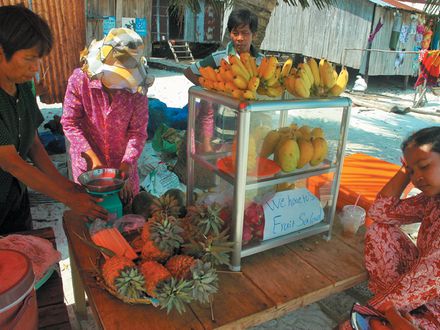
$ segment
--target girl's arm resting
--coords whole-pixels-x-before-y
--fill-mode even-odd
[[[385,197],[389,197],[393,196],[399,198],[402,194],[403,192],[410,182],[410,177],[406,170],[404,166],[402,166],[398,171],[382,189],[379,193],[379,195]]]

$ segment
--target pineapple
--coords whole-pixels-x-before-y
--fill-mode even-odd
[[[151,207],[151,212],[154,218],[157,214],[162,215],[160,214],[165,215],[176,217],[180,216],[181,210],[181,204],[180,206],[178,200],[174,198],[171,194],[163,194],[159,199],[155,199],[152,204]]]
[[[207,234],[213,233],[218,235],[224,223],[224,222],[219,215],[222,209],[222,207],[218,204],[214,203],[211,205],[204,205],[192,206],[188,208],[188,216],[192,217],[193,221],[204,235],[209,235]]]
[[[126,297],[136,299],[141,297],[145,291],[145,281],[143,275],[140,274],[133,261],[125,257],[116,255],[106,260],[102,268],[102,275],[107,286],[113,290]]]
[[[159,284],[163,281],[170,279],[171,275],[169,271],[161,264],[155,261],[144,261],[140,266],[141,273],[144,275],[145,281],[145,286],[147,294],[152,297],[156,297],[156,290]]]
[[[165,265],[165,266],[170,272],[173,277],[177,279],[191,279],[191,269],[196,263],[196,259],[191,256],[187,255],[175,255],[169,259]]]
[[[209,299],[210,295],[216,293],[218,290],[218,278],[217,274],[215,270],[210,263],[203,263],[200,259],[192,269],[192,297],[196,300],[201,303],[209,303]]]
[[[176,249],[179,249],[183,241],[181,234],[183,230],[179,227],[177,219],[171,216],[162,215],[146,227],[144,225],[144,230],[142,234],[143,239],[148,238],[145,242],[141,254],[142,258],[148,260],[160,260],[162,261],[172,255]]]

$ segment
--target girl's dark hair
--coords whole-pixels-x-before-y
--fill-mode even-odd
[[[403,142],[401,146],[401,150],[404,151],[410,144],[414,143],[418,146],[426,145],[427,144],[431,144],[432,146],[431,150],[440,153],[440,126],[434,126],[430,127],[424,128],[416,132],[411,135],[405,140]]]
[[[228,19],[227,27],[229,32],[232,32],[233,29],[243,25],[249,25],[249,27],[252,33],[256,33],[258,26],[258,19],[256,15],[247,9],[238,9],[232,11]]]
[[[5,6],[0,6],[0,46],[3,50],[7,61],[9,61],[15,52],[24,49],[38,47],[40,57],[49,53],[53,44],[53,37],[50,29],[46,21],[38,15],[20,4],[21,5]]]

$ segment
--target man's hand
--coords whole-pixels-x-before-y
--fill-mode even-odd
[[[76,213],[81,216],[95,219],[98,218],[105,220],[109,219],[108,218],[108,211],[96,203],[103,201],[101,198],[94,197],[86,193],[80,192],[72,192],[67,200],[65,204],[73,210]]]

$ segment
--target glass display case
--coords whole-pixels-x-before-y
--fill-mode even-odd
[[[187,162],[187,204],[193,205],[195,192],[201,193],[207,201],[224,205],[222,217],[231,228],[231,238],[234,243],[231,261],[231,270],[240,271],[241,258],[317,234],[323,234],[330,240],[335,211],[351,107],[351,99],[342,97],[325,99],[272,99],[253,101],[241,101],[222,94],[205,90],[199,87],[192,87],[189,91],[189,104]]]

